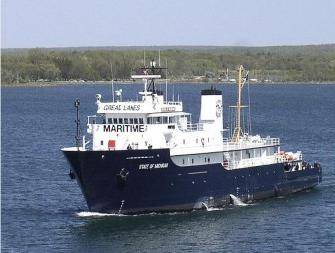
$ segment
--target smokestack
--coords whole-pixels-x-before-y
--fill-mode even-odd
[[[206,89],[201,91],[201,103],[200,122],[216,128],[221,130],[223,129],[223,125],[222,102],[222,92],[212,87],[210,88],[212,89]]]

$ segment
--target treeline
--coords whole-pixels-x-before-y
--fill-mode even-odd
[[[235,78],[236,67],[242,63],[250,72],[250,78],[254,78],[260,81],[268,80],[279,82],[299,81],[320,82],[335,81],[335,44],[330,45],[310,46],[262,47],[183,47],[161,48],[161,67],[167,64],[169,78],[179,80],[194,79],[201,76],[208,80],[215,80],[229,78]],[[95,81],[117,79],[122,80],[129,79],[129,75],[144,65],[144,50],[140,48],[109,49],[90,48],[82,49],[78,48],[64,49],[41,49],[37,48],[22,50],[2,50],[1,65],[1,73],[2,83],[18,83],[42,81],[63,81],[78,80]],[[153,58],[158,62],[158,50],[152,48],[151,50],[145,49],[146,64]]]

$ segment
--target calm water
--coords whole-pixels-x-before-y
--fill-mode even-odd
[[[87,86],[52,87],[46,88],[2,88],[2,182],[2,228],[1,245],[3,252],[258,252],[335,252],[335,90],[335,86],[299,85],[251,86],[253,124],[252,128],[254,133],[281,137],[284,149],[304,150],[305,159],[320,161],[323,167],[324,181],[317,189],[287,197],[268,200],[244,207],[233,207],[222,210],[162,215],[90,217],[82,217],[77,214],[88,210],[77,184],[68,178],[68,166],[59,149],[64,146],[73,145],[75,132],[73,100],[77,97],[81,98],[82,119],[95,113],[95,93],[101,93],[110,99],[110,87],[106,85],[91,85]],[[205,85],[188,85],[174,87],[176,99],[179,93],[184,102],[184,110],[194,113],[193,119],[197,119],[199,114],[200,91]],[[225,106],[232,104],[235,98],[235,91],[232,86],[222,85],[218,88],[223,90]],[[142,86],[122,85],[124,98],[136,98],[136,93]],[[168,90],[172,94],[172,85]]]

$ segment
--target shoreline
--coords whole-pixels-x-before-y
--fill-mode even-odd
[[[53,81],[51,82],[39,82],[17,83],[10,83],[12,84],[5,83],[1,83],[1,88],[20,87],[28,88],[31,87],[52,87],[82,85],[100,85],[98,84],[104,85],[111,84],[111,81],[87,81],[83,82],[73,81]],[[335,85],[335,81],[323,82],[318,82],[308,81],[304,82],[296,81],[292,81],[288,82],[250,82],[250,85]],[[210,81],[185,80],[170,80],[168,84],[176,84],[180,85],[189,84],[198,84],[200,85],[207,84],[234,85],[234,82]],[[137,82],[126,80],[122,80],[118,81],[114,81],[114,85],[135,84],[142,84],[141,82]]]

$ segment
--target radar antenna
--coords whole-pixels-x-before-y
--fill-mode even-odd
[[[163,72],[161,71],[168,68],[160,67],[161,66],[156,67],[156,63],[153,58],[150,62],[150,66],[148,67],[142,67],[141,69],[148,75],[153,75],[151,76],[159,75]],[[155,83],[155,78],[150,78],[149,81],[147,88],[147,91],[149,91],[155,94],[159,92],[156,88]]]

